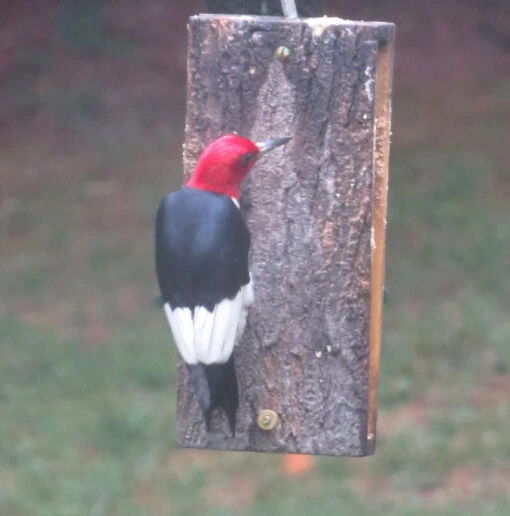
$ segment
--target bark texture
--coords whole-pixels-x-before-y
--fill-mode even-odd
[[[233,131],[257,141],[273,137],[292,136],[292,141],[261,159],[247,179],[242,189],[241,205],[252,236],[251,265],[255,289],[255,303],[250,309],[247,327],[240,345],[235,350],[241,400],[235,438],[231,438],[225,416],[219,412],[213,420],[212,431],[208,434],[184,367],[179,367],[178,410],[178,441],[180,446],[219,449],[360,456],[374,451],[367,437],[369,406],[369,376],[378,363],[369,368],[370,348],[370,321],[374,202],[381,202],[377,189],[376,122],[376,73],[381,44],[392,49],[394,29],[393,24],[354,22],[332,18],[290,20],[266,17],[198,15],[190,19],[186,137],[184,156],[186,180],[190,175],[202,149],[217,136]],[[268,432],[257,425],[258,413],[266,408],[278,413],[278,425]],[[277,59],[275,51],[283,45],[290,50],[287,59]],[[378,102],[389,103],[390,88],[386,88]],[[389,138],[389,120],[385,121],[385,139]]]

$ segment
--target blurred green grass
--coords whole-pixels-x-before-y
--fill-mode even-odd
[[[0,290],[0,515],[190,515],[254,515],[365,514],[504,515],[510,513],[510,446],[505,434],[510,423],[509,270],[510,242],[505,171],[498,160],[500,131],[508,128],[508,81],[483,87],[490,111],[477,119],[475,129],[467,123],[450,134],[458,113],[445,122],[440,136],[431,138],[415,99],[396,98],[397,129],[392,154],[386,283],[391,295],[386,309],[382,360],[378,446],[376,456],[364,459],[318,459],[315,469],[302,478],[289,478],[280,472],[280,456],[176,450],[175,444],[175,354],[164,319],[154,304],[156,286],[152,263],[153,216],[161,194],[177,184],[181,165],[165,149],[172,133],[163,127],[148,133],[139,119],[129,129],[99,120],[81,100],[84,89],[68,92],[59,112],[83,137],[82,145],[60,152],[49,145],[29,142],[1,151],[1,168],[20,170],[20,178],[4,185],[0,213],[2,245]],[[411,125],[410,133],[422,135],[412,142],[399,142],[398,128],[403,132]],[[398,114],[412,104],[415,111],[414,121]]]

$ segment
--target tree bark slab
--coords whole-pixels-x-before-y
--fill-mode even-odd
[[[257,141],[272,137],[293,136],[290,143],[261,159],[242,186],[241,206],[252,236],[251,267],[256,295],[242,341],[235,351],[240,391],[236,438],[231,438],[224,414],[216,413],[210,434],[206,432],[204,422],[184,367],[180,363],[178,387],[178,440],[179,446],[233,450],[360,456],[374,452],[384,259],[384,243],[390,126],[390,109],[394,24],[357,22],[333,18],[291,19],[250,16],[200,15],[190,18],[189,35],[187,116],[184,153],[185,181],[190,175],[203,148],[219,135],[233,131]],[[261,410],[270,409],[278,415],[277,427],[269,431],[261,429],[256,421]]]

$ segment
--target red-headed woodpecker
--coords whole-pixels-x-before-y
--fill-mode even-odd
[[[288,142],[291,138],[280,138],[256,143],[232,133],[216,139],[202,153],[190,181],[179,190],[164,197],[159,207],[156,222],[156,271],[166,314],[178,350],[186,365],[209,432],[213,408],[220,407],[225,410],[233,436],[238,404],[238,391],[233,351],[244,330],[248,307],[253,301],[253,291],[250,278],[248,258],[250,243],[250,234],[239,209],[239,192],[242,181],[260,156],[273,149]]]

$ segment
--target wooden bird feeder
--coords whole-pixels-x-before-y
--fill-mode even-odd
[[[272,137],[293,136],[290,143],[261,160],[249,175],[242,189],[241,207],[252,235],[251,264],[255,295],[242,341],[235,350],[240,392],[236,437],[232,438],[224,415],[220,410],[213,419],[212,430],[208,434],[188,376],[181,362],[178,383],[178,440],[179,446],[231,450],[361,456],[374,453],[375,444],[384,266],[394,28],[391,23],[349,21],[336,18],[303,19],[232,15],[197,15],[189,20],[188,93],[184,159],[187,181],[203,147],[220,135],[232,131],[257,141]]]

